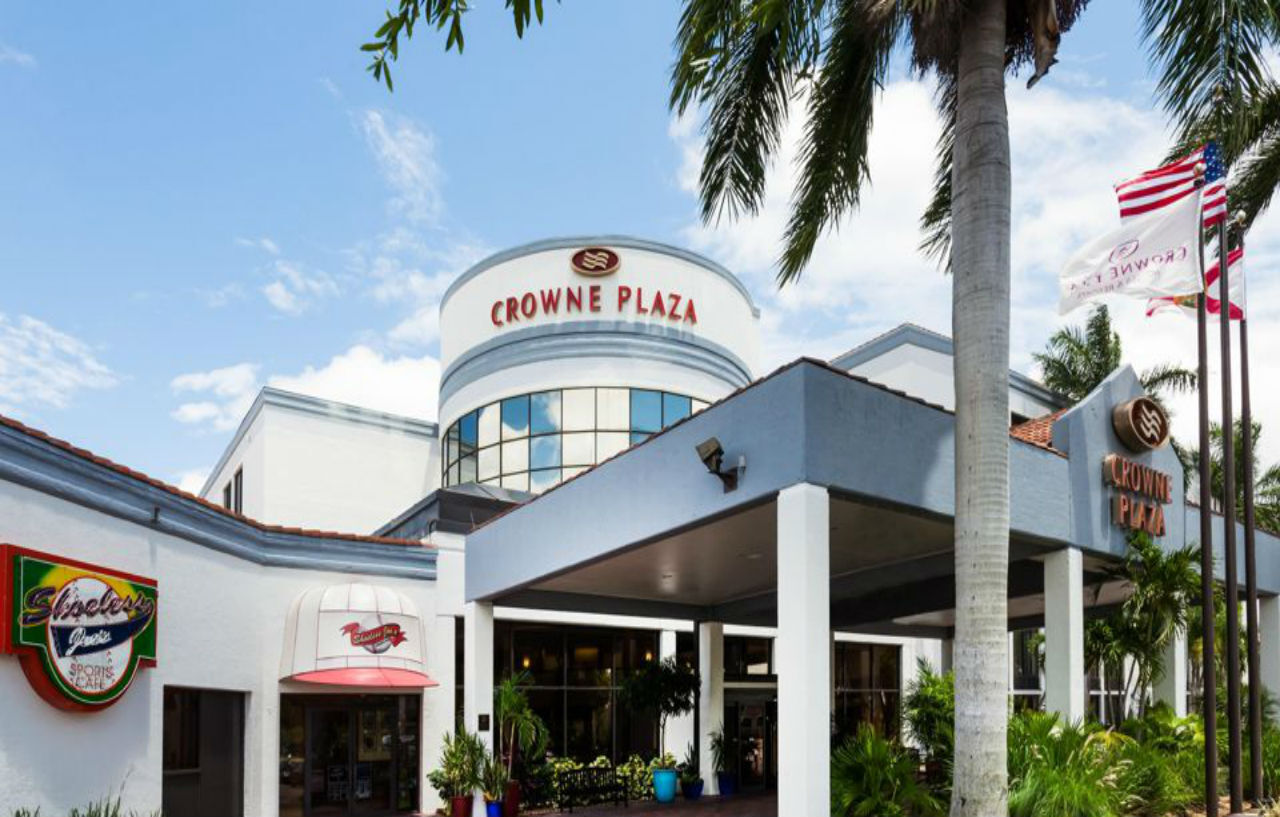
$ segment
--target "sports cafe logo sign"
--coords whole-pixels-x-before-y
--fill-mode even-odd
[[[0,546],[3,577],[0,596],[5,600],[3,630],[0,634],[0,652],[16,654],[29,682],[41,697],[58,708],[83,711],[101,709],[117,701],[130,686],[140,666],[150,667],[156,664],[157,585],[154,580],[12,546]]]
[[[373,621],[353,622],[343,625],[340,632],[349,638],[351,646],[362,648],[372,654],[380,655],[408,640],[399,623],[381,623],[380,619],[375,616]]]
[[[698,322],[697,308],[693,299],[675,291],[619,284],[610,291],[600,284],[553,287],[514,293],[495,300],[491,305],[490,316],[492,325],[500,328],[533,321],[538,318],[563,314],[580,314],[613,312],[620,315],[639,316],[685,326],[695,326]],[[591,278],[600,278],[612,275],[620,269],[621,261],[618,252],[602,247],[587,247],[574,252],[570,258],[570,268],[576,274]]]
[[[1172,502],[1173,488],[1172,477],[1166,473],[1116,454],[1110,454],[1103,459],[1103,482],[1112,488],[1111,511],[1113,524],[1126,529],[1143,531],[1154,537],[1164,536],[1167,528],[1163,507]],[[1145,395],[1114,407],[1112,414],[1113,429],[1123,444],[1135,453],[1145,453],[1158,449],[1168,441],[1170,430],[1169,417],[1157,403]]]

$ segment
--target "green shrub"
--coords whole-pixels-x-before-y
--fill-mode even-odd
[[[1117,786],[1125,813],[1142,817],[1159,817],[1185,813],[1186,807],[1200,800],[1202,789],[1195,789],[1184,777],[1185,772],[1176,761],[1176,756],[1149,745],[1128,738],[1119,748],[1117,755],[1121,762],[1118,766]]]
[[[900,746],[878,735],[872,727],[863,724],[856,733],[833,751],[831,761],[831,817],[929,817],[943,813],[942,803],[917,781],[917,765],[912,755]]]
[[[1105,732],[1095,725],[1061,724],[1055,715],[1036,712],[1012,718],[1009,725],[1009,817],[1114,817],[1122,812],[1124,796],[1117,785],[1126,763],[1120,756],[1119,747],[1132,740],[1117,733]]]

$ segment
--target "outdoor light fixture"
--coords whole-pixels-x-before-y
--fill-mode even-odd
[[[745,456],[740,456],[737,467],[726,472],[723,468],[724,449],[717,437],[711,437],[696,446],[696,450],[699,458],[710,473],[718,477],[721,481],[726,493],[736,489],[740,477],[746,467]]]

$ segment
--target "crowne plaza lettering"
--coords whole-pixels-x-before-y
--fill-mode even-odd
[[[1113,523],[1124,528],[1144,531],[1154,537],[1165,536],[1166,526],[1163,506],[1172,501],[1172,479],[1169,474],[1112,453],[1103,459],[1103,480],[1115,490],[1111,503]]]
[[[638,286],[618,285],[609,290],[598,285],[564,286],[530,291],[497,299],[492,303],[490,311],[491,324],[498,327],[532,321],[541,316],[564,314],[578,314],[611,312],[621,315],[644,316],[684,325],[696,325],[698,321],[697,307],[693,299],[685,297],[682,293]]]

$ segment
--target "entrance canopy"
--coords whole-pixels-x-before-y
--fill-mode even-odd
[[[502,605],[766,625],[777,623],[779,562],[788,556],[779,546],[778,493],[801,483],[825,488],[829,504],[830,623],[833,629],[946,638],[954,623],[954,414],[815,361],[801,360],[776,372],[594,469],[479,527],[467,539],[466,598]],[[1126,532],[1111,517],[1115,489],[1103,481],[1103,460],[1115,452],[1168,476],[1172,483],[1161,545],[1180,548],[1196,528],[1195,509],[1186,507],[1180,466],[1168,446],[1141,455],[1123,448],[1112,427],[1112,408],[1143,393],[1133,372],[1119,370],[1084,401],[1060,416],[1043,420],[1042,434],[1009,436],[1011,497],[1009,593],[1010,626],[1033,627],[1044,615],[1045,555],[1066,548],[1082,551],[1084,582],[1092,588],[1126,551]],[[1280,541],[1258,532],[1259,586],[1267,595],[1280,591]],[[714,436],[723,447],[722,469],[740,469],[732,491],[705,467],[696,448]],[[1124,587],[1112,586],[1087,595],[1088,606],[1106,607],[1124,598]]]
[[[417,606],[402,594],[383,586],[364,583],[348,583],[310,589],[301,594],[293,603],[286,623],[281,664],[281,679],[316,684],[383,688],[394,687],[424,688],[438,685],[424,671],[424,632]]]

